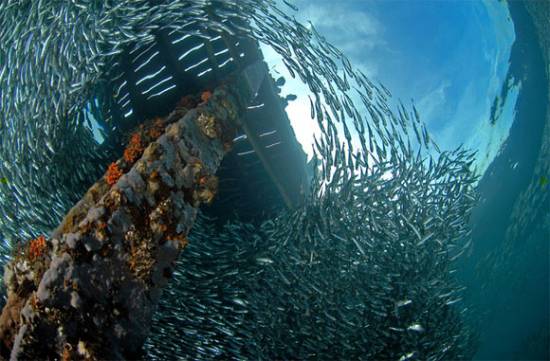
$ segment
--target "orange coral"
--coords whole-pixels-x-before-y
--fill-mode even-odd
[[[106,180],[109,185],[114,185],[123,174],[116,163],[115,164],[114,162],[109,165],[106,176]]]
[[[29,244],[29,252],[28,252],[30,260],[33,261],[37,258],[41,256],[46,248],[46,241],[45,237],[42,235],[35,239],[31,240]]]
[[[136,134],[133,134],[129,143],[127,147],[124,152],[124,158],[127,162],[132,163],[140,156],[144,148],[143,147],[141,137],[142,136],[138,133],[134,133]]]
[[[207,90],[201,94],[201,99],[203,103],[206,103],[212,96],[212,92],[211,92]]]
[[[158,138],[161,135],[164,128],[163,120],[160,118],[156,118],[154,121],[152,128],[149,129],[147,135],[148,133],[148,136],[154,139]]]

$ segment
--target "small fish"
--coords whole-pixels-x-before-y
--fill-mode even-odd
[[[295,11],[298,11],[298,8],[290,1],[292,0],[283,0],[284,4],[290,8]]]
[[[459,256],[468,227],[467,221],[476,194],[470,189],[474,178],[467,165],[474,160],[465,149],[431,156],[426,148],[433,142],[414,105],[411,112],[402,104],[392,109],[389,89],[373,82],[311,26],[303,26],[272,1],[226,0],[212,7],[209,1],[127,2],[108,3],[91,9],[84,0],[74,0],[68,5],[42,1],[25,17],[15,1],[0,2],[0,42],[6,50],[0,74],[0,119],[1,159],[0,171],[14,191],[0,200],[0,231],[3,236],[23,238],[57,226],[67,209],[79,199],[87,184],[92,184],[116,155],[108,143],[119,135],[120,118],[114,106],[131,99],[125,66],[116,62],[123,58],[135,69],[157,51],[158,33],[175,31],[174,39],[189,35],[199,42],[208,41],[218,47],[217,33],[230,40],[233,33],[256,39],[279,54],[292,77],[309,87],[310,115],[317,121],[321,133],[315,134],[315,167],[304,204],[291,210],[277,207],[251,224],[231,219],[227,226],[219,227],[200,213],[160,304],[145,349],[150,359],[313,359],[317,358],[413,360],[464,359],[471,330],[460,321],[469,314],[454,294],[459,292],[450,259]],[[104,130],[106,146],[98,148],[81,128],[87,119],[79,114],[83,95],[97,98],[97,109],[89,108]],[[183,54],[192,46],[182,40],[176,53]],[[240,145],[247,142],[244,136],[236,138]],[[548,186],[548,179],[541,179],[541,186]],[[274,84],[284,86],[280,77]],[[138,80],[152,73],[139,74]]]
[[[273,264],[274,262],[271,258],[263,257],[258,257],[260,258],[256,258],[256,262],[261,265],[266,265]]]
[[[414,323],[407,327],[407,330],[421,333],[425,331],[424,327],[418,323]]]
[[[402,307],[408,305],[412,303],[412,300],[406,299],[408,300],[404,300],[396,302],[396,306],[398,307]]]
[[[397,360],[399,361],[405,361],[410,360],[415,356],[417,352],[415,351],[411,352],[410,352],[403,355]]]
[[[461,301],[462,301],[462,298],[459,298],[446,302],[447,303],[445,304],[449,306]]]

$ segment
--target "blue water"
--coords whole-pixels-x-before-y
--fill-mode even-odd
[[[413,99],[430,131],[443,149],[452,149],[462,143],[478,150],[477,164],[481,176],[478,185],[479,201],[474,208],[471,219],[473,246],[457,265],[459,281],[467,286],[463,302],[472,310],[473,322],[480,336],[474,360],[550,360],[550,183],[549,65],[544,58],[538,37],[550,34],[539,34],[523,3],[518,1],[505,2],[501,1],[474,2],[458,1],[344,1],[338,2],[302,0],[296,2],[300,10],[295,17],[312,21],[318,30],[347,55],[357,67],[389,88],[397,99]],[[302,118],[310,110],[303,84],[296,84],[285,74],[288,81],[282,95],[295,92],[299,97],[288,105],[287,112],[295,126],[297,138],[307,144],[312,133]],[[103,139],[96,121],[91,127],[96,141]],[[270,62],[270,54],[266,51],[266,60]],[[217,258],[212,267],[221,263]],[[175,329],[182,329],[175,321]]]
[[[541,155],[543,147],[548,147],[548,75],[533,22],[523,3],[516,1],[507,2],[425,1],[418,2],[342,1],[337,3],[298,1],[302,11],[297,16],[310,20],[330,40],[345,51],[356,64],[389,87],[397,97],[415,99],[423,118],[444,148],[451,148],[461,143],[478,149],[478,164],[482,177],[479,183],[480,203],[475,207],[471,221],[474,248],[458,269],[463,281],[468,287],[468,301],[475,314],[475,319],[480,335],[476,360],[550,360],[549,329],[549,299],[550,187],[539,181],[548,173],[550,160]],[[297,136],[308,131],[296,126]]]
[[[475,209],[472,217],[473,235],[475,247],[465,266],[465,277],[470,288],[470,300],[480,313],[480,344],[476,360],[549,360],[549,248],[550,233],[548,220],[550,209],[547,193],[550,189],[542,182],[537,183],[537,179],[545,176],[536,168],[548,169],[548,159],[539,159],[543,141],[543,132],[548,126],[546,117],[548,105],[548,79],[541,50],[539,46],[532,21],[522,4],[514,2],[509,4],[517,36],[511,54],[509,76],[523,81],[515,109],[516,115],[507,140],[496,159],[490,165],[479,184],[481,201]],[[521,195],[527,192],[530,183],[534,183],[531,192],[532,201],[522,204],[519,215],[524,215],[528,221],[521,222],[512,210],[518,206]],[[515,235],[508,233],[516,226],[521,230]]]

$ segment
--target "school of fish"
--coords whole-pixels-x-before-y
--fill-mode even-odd
[[[128,46],[142,46],[153,40],[152,31],[161,28],[177,29],[194,20],[206,30],[251,37],[276,50],[291,75],[305,83],[310,91],[311,117],[322,131],[315,141],[312,186],[303,205],[293,210],[282,209],[277,217],[254,225],[234,221],[217,230],[206,217],[199,218],[160,305],[145,349],[148,359],[264,359],[467,360],[475,353],[476,336],[468,321],[470,311],[462,299],[463,288],[455,279],[455,261],[470,247],[468,219],[475,200],[474,154],[464,148],[442,152],[431,138],[416,109],[394,101],[385,86],[373,82],[311,26],[298,23],[293,17],[294,6],[284,1],[281,7],[271,0],[115,1],[92,2],[81,0],[63,2],[7,0],[0,4],[0,219],[3,261],[7,260],[13,243],[52,231],[67,211],[100,175],[116,153],[113,147],[99,146],[86,122],[86,109],[95,106],[101,111],[113,103],[112,95],[106,91],[117,56]],[[116,122],[106,122],[116,129]]]

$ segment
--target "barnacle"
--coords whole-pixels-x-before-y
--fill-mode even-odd
[[[111,186],[115,184],[123,174],[116,163],[112,162],[109,166],[105,177],[106,178],[106,182]]]
[[[138,239],[136,238],[131,241],[130,256],[128,260],[128,266],[131,271],[134,275],[140,279],[145,282],[149,276],[151,269],[155,262],[152,252],[153,252],[152,246],[150,240],[146,239]]]
[[[46,241],[45,237],[42,235],[30,241],[29,246],[29,250],[28,254],[31,261],[33,261],[38,258],[42,255],[46,247]]]
[[[143,151],[144,148],[142,142],[141,135],[138,133],[134,133],[132,136],[130,141],[127,147],[124,152],[123,156],[126,161],[130,163],[132,163],[140,156]]]
[[[217,138],[219,134],[218,127],[215,117],[211,115],[207,115],[203,113],[198,117],[197,122],[202,132],[208,137],[212,139]]]
[[[119,207],[123,201],[123,197],[119,190],[113,189],[111,189],[111,190],[107,195],[104,201],[104,205],[107,209],[112,210]]]

